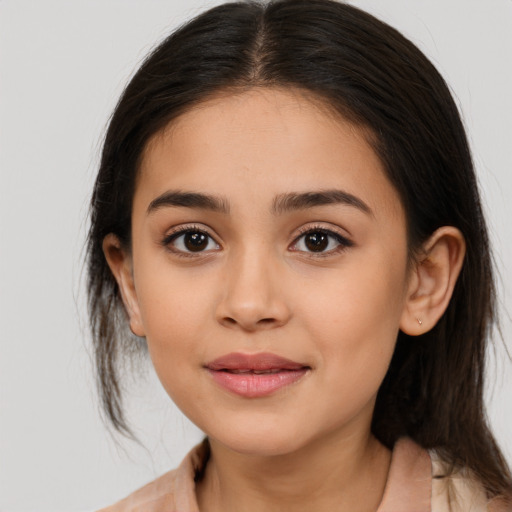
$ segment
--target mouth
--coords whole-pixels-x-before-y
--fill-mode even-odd
[[[267,370],[262,370],[240,369],[222,369],[218,371],[223,371],[228,373],[237,374],[244,374],[251,373],[256,375],[269,374],[275,374],[280,372],[281,371],[292,371],[290,370],[277,369]]]
[[[311,370],[310,366],[269,353],[253,354],[232,353],[221,357],[204,366],[209,372],[215,382],[223,388],[235,394],[248,398],[256,398],[271,395],[281,389],[296,383]]]

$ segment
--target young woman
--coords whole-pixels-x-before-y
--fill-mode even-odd
[[[90,311],[101,395],[108,416],[120,432],[130,432],[122,411],[118,364],[120,351],[146,350],[168,395],[208,437],[178,467],[107,510],[112,511],[380,511],[509,510],[512,482],[508,467],[486,423],[482,396],[485,347],[494,316],[494,286],[487,234],[468,145],[456,106],[443,79],[420,51],[395,30],[358,9],[330,0],[280,0],[268,3],[231,3],[209,10],[175,32],[150,55],[128,85],[110,121],[93,198],[88,254]]]

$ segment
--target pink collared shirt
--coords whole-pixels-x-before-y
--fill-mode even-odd
[[[479,483],[460,473],[442,478],[438,477],[443,474],[443,464],[425,450],[409,439],[405,438],[398,441],[393,450],[391,463],[383,498],[376,512],[508,512],[507,508],[488,501],[484,491]],[[118,503],[98,512],[199,512],[195,492],[195,476],[203,469],[207,455],[207,449],[203,443],[195,447],[185,458],[177,469],[169,472],[143,487]]]

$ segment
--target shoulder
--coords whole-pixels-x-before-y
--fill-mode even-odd
[[[198,512],[198,508],[195,493],[195,480],[199,478],[203,471],[209,456],[209,445],[206,438],[204,441],[192,449],[183,460],[177,469],[168,472],[128,496],[112,506],[100,510],[97,512],[173,512],[177,510],[191,512]]]
[[[503,502],[497,499],[489,501],[486,491],[478,480],[468,470],[460,469],[452,473],[449,472],[447,466],[433,454],[431,454],[432,462],[432,512],[512,512],[511,508]]]
[[[97,512],[148,512],[164,510],[171,512],[175,510],[174,501],[176,474],[178,470],[172,470],[144,486],[112,506],[100,510]]]

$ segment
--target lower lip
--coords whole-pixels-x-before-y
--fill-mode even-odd
[[[283,370],[276,373],[261,374],[249,373],[232,373],[225,371],[208,370],[214,380],[222,387],[235,394],[249,398],[255,398],[267,396],[281,389],[289,386],[300,380],[307,372],[309,368],[302,368],[297,370]]]

